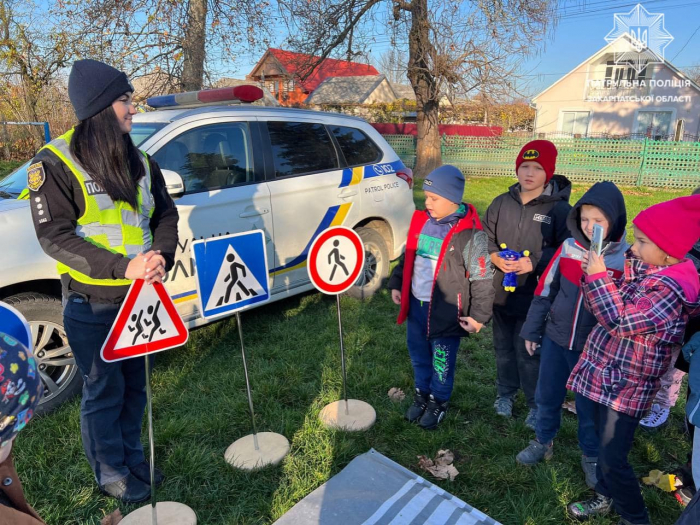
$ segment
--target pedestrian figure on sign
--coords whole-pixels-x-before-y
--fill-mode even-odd
[[[334,249],[329,252],[328,259],[328,264],[331,264],[331,260],[335,258],[335,262],[330,276],[330,281],[332,281],[337,268],[340,266],[343,270],[347,276],[349,276],[349,272],[342,260],[344,260],[346,256],[341,255],[338,248],[339,242],[336,238],[333,242]]]
[[[153,324],[150,334],[143,334],[143,338],[148,340],[148,342],[151,342],[157,330],[159,330],[160,334],[164,335],[167,331],[161,328],[161,322],[158,316],[158,310],[161,304],[161,301],[157,301],[155,307],[151,305],[148,307],[147,312],[151,317],[151,321],[147,320],[143,320],[147,327]]]
[[[230,281],[227,287],[225,295],[219,299],[216,306],[221,306],[223,303],[228,304],[232,290],[237,283],[239,287],[242,290],[246,297],[258,295],[254,290],[246,288],[239,279],[238,272],[240,268],[243,277],[247,277],[247,271],[245,265],[235,262],[235,256],[232,252],[226,256],[226,260],[230,263],[230,274],[224,279],[224,283]],[[238,293],[235,299],[240,300],[241,296]]]
[[[132,346],[135,345],[139,335],[143,334],[144,329],[142,324],[141,319],[143,313],[143,309],[137,314],[133,314],[130,319],[135,323],[135,327],[127,326],[130,332],[136,331],[132,342]]]

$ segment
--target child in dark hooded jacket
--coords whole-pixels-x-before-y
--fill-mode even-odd
[[[629,246],[625,239],[626,213],[624,197],[614,183],[605,181],[594,184],[579,200],[568,215],[567,225],[573,236],[564,241],[540,279],[525,323],[520,333],[528,350],[534,353],[535,348],[540,347],[540,369],[536,395],[537,407],[536,438],[515,458],[519,464],[532,465],[553,456],[553,440],[561,426],[561,407],[566,395],[566,383],[584,347],[587,337],[598,321],[583,305],[583,294],[581,290],[582,264],[583,255],[588,252],[594,224],[600,224],[604,229],[603,252],[607,268],[614,278],[619,278],[624,268],[625,253]],[[594,489],[596,482],[596,465],[598,453],[598,441],[592,416],[577,402],[579,445],[583,453],[581,464],[589,487]]]
[[[700,314],[700,282],[694,264],[685,257],[700,236],[700,196],[689,196],[658,204],[640,212],[633,221],[635,242],[627,253],[623,279],[615,280],[608,274],[604,259],[593,252],[584,255],[585,276],[582,283],[586,307],[598,321],[588,338],[582,354],[568,381],[567,388],[581,395],[594,419],[599,440],[596,493],[591,499],[570,504],[567,510],[572,519],[583,520],[610,512],[613,506],[621,518],[620,525],[649,525],[649,518],[636,476],[628,460],[636,429],[641,419],[650,408],[660,384],[660,379],[670,366],[673,353],[682,343],[689,318]]]

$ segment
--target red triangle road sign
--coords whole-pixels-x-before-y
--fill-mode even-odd
[[[175,305],[162,284],[158,283],[146,285],[144,280],[136,280],[132,284],[106,340],[101,349],[101,358],[108,363],[150,354],[181,346],[187,342],[189,333],[176,309]]]

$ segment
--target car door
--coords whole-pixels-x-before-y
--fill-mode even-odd
[[[306,261],[311,242],[323,230],[331,226],[346,224],[357,211],[357,188],[339,188],[343,175],[342,161],[334,141],[323,123],[294,116],[294,119],[269,117],[261,126],[268,153],[266,169],[271,201],[274,212],[275,260],[273,272],[275,290],[288,289],[309,284]]]
[[[185,188],[184,195],[175,201],[179,212],[179,240],[175,265],[169,272],[165,281],[167,289],[184,319],[191,320],[199,315],[199,302],[194,275],[196,271],[191,253],[191,245],[194,240],[259,229],[264,232],[267,244],[268,266],[272,267],[274,261],[272,216],[269,190],[265,182],[259,136],[259,123],[254,119],[242,117],[239,121],[234,118],[200,120],[183,125],[169,132],[154,148],[153,158],[161,168],[177,172],[182,177]]]

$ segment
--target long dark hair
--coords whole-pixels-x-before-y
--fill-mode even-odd
[[[76,126],[70,147],[73,155],[90,175],[114,201],[123,201],[138,209],[138,182],[146,173],[138,151],[129,134],[123,133],[119,126],[116,114],[111,105],[97,114],[82,121]]]

